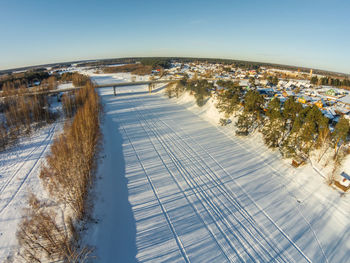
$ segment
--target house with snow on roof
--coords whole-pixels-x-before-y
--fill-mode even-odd
[[[349,190],[350,188],[350,175],[346,174],[348,173],[342,172],[339,177],[339,180],[336,180],[334,183],[335,187],[336,186],[345,192]]]

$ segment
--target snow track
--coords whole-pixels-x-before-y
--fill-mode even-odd
[[[295,261],[289,256],[284,258],[281,250],[277,251],[278,245],[264,238],[266,234],[262,232],[249,214],[240,205],[234,198],[234,194],[228,191],[213,170],[207,166],[205,162],[194,148],[189,145],[175,130],[152,114],[151,118],[143,116],[137,107],[141,102],[135,102],[134,108],[139,118],[141,126],[151,139],[155,137],[161,145],[163,149],[154,148],[157,152],[166,151],[173,162],[177,167],[179,172],[184,178],[193,191],[197,190],[199,194],[198,199],[204,203],[209,207],[205,212],[214,211],[215,213],[211,215],[211,218],[219,218],[221,223],[226,229],[221,231],[232,249],[235,250],[235,246],[243,248],[245,250],[240,253],[235,252],[241,262],[267,262],[274,259],[279,262],[291,262]],[[282,232],[308,262],[310,261],[289,237]],[[187,168],[181,164],[187,158],[186,163],[191,163],[194,165]],[[267,250],[256,236],[260,236],[267,246]],[[237,240],[238,246],[230,242],[232,235],[232,240]],[[148,130],[152,132],[151,135],[145,128],[143,123],[147,125]],[[224,170],[208,152],[206,153]],[[166,140],[162,138],[161,132],[165,135]],[[240,218],[237,217],[235,212],[239,212]],[[177,138],[170,138],[173,133]],[[230,258],[231,261],[236,261],[236,258]],[[245,253],[245,258],[240,255]],[[148,112],[145,108],[142,112]],[[220,196],[223,200],[216,198]],[[164,166],[168,165],[163,161]],[[226,215],[223,211],[228,211]],[[234,232],[229,230],[234,228]],[[157,120],[152,122],[148,120]],[[243,224],[247,222],[248,226]],[[229,216],[233,217],[232,221]],[[273,254],[268,251],[272,250]],[[221,225],[217,224],[218,228]]]
[[[98,262],[124,262],[126,258],[134,258],[136,262],[325,262],[331,262],[332,248],[326,242],[327,238],[319,224],[314,226],[323,210],[316,208],[312,214],[308,212],[312,209],[305,198],[302,206],[296,201],[297,193],[286,185],[293,170],[284,165],[276,166],[270,162],[267,155],[261,155],[249,146],[244,145],[240,139],[236,141],[228,137],[219,129],[159,94],[149,94],[143,91],[146,87],[135,88],[135,93],[112,96],[112,90],[107,88],[99,90],[105,105],[106,118],[104,128],[106,134],[105,143],[109,145],[105,151],[106,159],[101,165],[104,172],[101,176],[105,186],[98,191],[102,199],[99,204],[108,209],[108,214],[103,211],[96,215],[100,217],[101,222],[94,230],[93,244],[97,244],[97,251],[103,251]],[[122,245],[124,240],[113,234],[121,230],[113,225],[118,222],[122,213],[110,198],[115,195],[111,184],[115,183],[116,177],[125,178],[127,191],[127,205],[124,210],[129,207],[134,221],[124,233],[131,233],[129,238],[135,246],[135,250],[129,249]],[[107,190],[106,185],[111,185],[111,193]],[[110,249],[104,249],[107,243]],[[115,151],[120,146],[121,152]]]
[[[3,193],[9,185],[16,179],[20,180],[20,183],[16,187],[14,191],[12,191],[10,198],[7,198],[5,203],[0,209],[0,215],[9,205],[19,192],[23,185],[25,185],[27,179],[30,175],[37,167],[39,163],[42,159],[43,155],[46,151],[48,146],[51,142],[55,131],[56,125],[54,125],[48,132],[47,136],[41,144],[37,146],[32,150],[21,160],[16,163],[16,168],[15,170],[6,182],[6,183],[1,186],[0,191],[0,198]],[[32,159],[34,154],[36,157],[34,161],[26,172],[23,174],[24,167],[31,157]],[[17,174],[21,176],[21,178],[16,178]]]
[[[29,137],[23,137],[17,145],[5,151],[0,153],[0,223],[0,261],[3,262],[6,257],[16,248],[17,242],[16,237],[17,223],[21,220],[23,213],[23,208],[27,207],[27,201],[28,193],[32,192],[40,197],[44,194],[40,182],[39,175],[41,164],[45,157],[53,140],[56,131],[60,125],[55,123],[38,130]]]
[[[186,262],[190,262],[187,255],[185,250],[183,244],[179,238],[178,234],[177,234],[175,229],[166,209],[162,203],[161,202],[159,196],[155,187],[147,173],[146,169],[143,164],[132,142],[126,132],[125,133],[125,134],[128,138],[128,140],[130,143],[135,152],[136,155],[144,171],[148,181],[154,193],[159,204],[172,232],[180,249],[181,253],[183,257]],[[123,130],[125,131],[124,127]]]

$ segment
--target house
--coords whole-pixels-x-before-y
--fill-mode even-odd
[[[303,97],[299,97],[298,100],[298,102],[302,103],[303,104],[304,104],[308,101],[307,98]]]
[[[349,110],[345,108],[339,106],[341,105],[334,107],[335,113],[341,116],[348,114],[350,111],[350,110]]]
[[[349,190],[350,188],[350,175],[346,174],[348,173],[343,172],[340,174],[340,178],[339,180],[334,182],[335,186],[336,186],[345,192]]]
[[[347,106],[349,106],[350,108],[350,95],[347,95],[340,99],[341,102]]]
[[[318,108],[322,109],[324,105],[324,102],[321,100],[319,100],[314,103]]]
[[[265,97],[273,97],[274,95],[274,90],[271,88],[258,88],[257,90],[260,94],[261,95]]]

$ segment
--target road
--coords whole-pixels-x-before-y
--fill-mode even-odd
[[[317,235],[324,230],[312,217],[319,218],[321,211],[314,211],[320,207],[301,206],[292,191],[286,188],[285,182],[293,170],[285,165],[275,167],[269,163],[269,155],[259,155],[249,146],[244,145],[241,140],[232,140],[220,130],[159,93],[150,95],[138,91],[137,87],[127,95],[115,97],[109,88],[99,90],[104,105],[105,117],[103,124],[104,144],[103,159],[100,165],[95,216],[99,222],[91,229],[90,243],[98,248],[96,250],[98,262],[313,262],[328,262],[329,253],[335,250],[333,245],[325,244],[325,239],[320,240]],[[322,225],[324,219],[319,219]],[[140,85],[139,90],[145,89]]]

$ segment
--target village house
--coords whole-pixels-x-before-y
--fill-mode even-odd
[[[342,172],[340,175],[339,180],[336,180],[334,184],[339,188],[345,192],[349,190],[350,188],[350,175],[346,174],[348,173]]]

